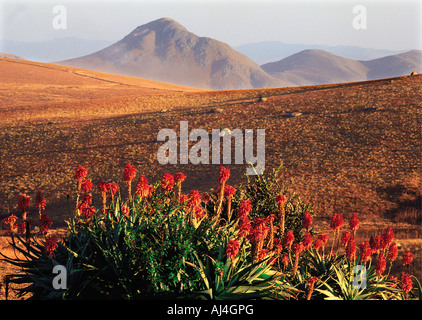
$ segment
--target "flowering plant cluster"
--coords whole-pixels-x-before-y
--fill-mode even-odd
[[[2,256],[5,260],[22,268],[22,273],[13,276],[12,282],[29,284],[19,291],[23,295],[30,293],[32,298],[69,299],[130,299],[164,297],[219,299],[391,299],[415,299],[417,290],[421,296],[420,283],[408,272],[414,256],[408,251],[399,258],[392,228],[388,227],[383,233],[357,245],[355,239],[360,224],[358,215],[354,213],[346,226],[342,214],[334,213],[330,225],[331,233],[314,231],[314,214],[311,206],[303,203],[297,195],[288,193],[286,187],[279,185],[275,172],[270,178],[259,176],[236,188],[229,185],[230,168],[220,167],[215,189],[205,193],[194,189],[184,194],[182,186],[187,177],[182,173],[166,173],[153,185],[142,173],[136,180],[137,172],[134,166],[127,164],[123,173],[124,191],[117,183],[100,181],[97,191],[101,198],[101,205],[97,209],[93,204],[94,185],[85,167],[78,166],[74,176],[77,193],[73,217],[68,221],[68,234],[60,241],[53,235],[49,235],[52,222],[45,211],[46,202],[41,191],[36,194],[35,205],[39,215],[39,222],[35,230],[27,217],[30,207],[30,197],[19,195],[18,208],[21,212],[22,222],[13,214],[4,221],[11,236],[11,244],[25,259]],[[50,271],[58,264],[66,266],[68,276],[66,289],[55,290],[51,285],[53,276]],[[358,265],[366,269],[365,285],[356,286],[354,269]],[[398,260],[409,269],[395,278],[391,273],[392,264]]]

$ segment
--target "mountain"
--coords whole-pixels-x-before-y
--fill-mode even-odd
[[[232,89],[242,89],[272,87],[287,86],[288,84],[267,74],[252,60],[224,43],[210,38],[197,36],[172,19],[162,18],[138,27],[121,40],[95,53],[74,59],[57,62],[60,64],[99,71],[135,76],[160,81],[199,88],[219,90]]]
[[[19,56],[15,56],[17,55],[1,52],[0,53],[0,58],[7,58],[12,59],[23,60],[23,58]]]
[[[274,41],[267,41],[263,42],[251,43],[234,47],[238,51],[244,54],[260,65],[282,59],[307,49],[316,49],[323,50],[342,57],[358,60],[370,60],[404,52],[406,51],[398,51],[379,49],[356,47],[358,46],[340,46],[318,45],[296,44],[290,44]]]
[[[49,62],[69,59],[74,58],[95,52],[108,46],[113,43],[110,41],[92,40],[68,37],[69,38],[60,38],[47,41],[35,42],[26,42],[18,41],[0,40],[0,51],[5,52],[11,52],[28,60],[40,62]]]
[[[278,61],[265,64],[261,66],[264,71],[281,80],[296,85],[310,85],[334,83],[359,81],[376,79],[407,75],[414,71],[420,73],[422,70],[422,51],[417,50],[367,61],[362,61],[341,57],[325,51],[324,50],[305,50]]]

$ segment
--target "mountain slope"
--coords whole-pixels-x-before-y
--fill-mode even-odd
[[[342,57],[358,60],[369,60],[376,59],[390,55],[401,53],[405,51],[382,50],[382,49],[365,48],[354,46],[339,46],[319,45],[297,44],[289,44],[276,41],[263,41],[265,42],[251,43],[234,47],[238,51],[244,54],[260,65],[271,62],[277,61],[286,58],[291,55],[298,53],[304,50],[313,49],[323,50]]]
[[[239,89],[273,87],[287,85],[281,81],[272,77],[265,72],[253,61],[224,43],[210,38],[200,37],[190,32],[175,21],[168,18],[162,18],[138,27],[120,41],[102,50],[83,57],[59,62],[65,65],[100,71],[141,77],[155,80],[208,89]]]
[[[284,81],[298,85],[310,85],[346,82],[360,81],[400,76],[409,74],[413,71],[420,73],[422,68],[421,57],[422,51],[417,50],[367,61],[361,61],[340,57],[322,50],[305,50],[279,61],[265,64],[261,66],[267,73]]]

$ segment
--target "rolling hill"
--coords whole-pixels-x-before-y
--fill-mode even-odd
[[[120,41],[102,50],[83,57],[59,62],[59,64],[112,73],[122,74],[193,87],[218,90],[225,89],[241,89],[271,87],[278,87],[288,84],[270,76],[265,72],[253,61],[224,43],[210,38],[200,37],[190,32],[174,20],[167,18],[162,18],[138,27]]]
[[[420,73],[422,70],[422,51],[416,50],[367,61],[360,61],[341,57],[325,51],[313,49],[315,50],[305,50],[281,60],[262,65],[262,69],[279,79],[294,85],[311,85],[369,80],[399,76],[407,75],[414,71]]]

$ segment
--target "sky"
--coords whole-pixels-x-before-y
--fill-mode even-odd
[[[72,37],[97,40],[118,41],[137,27],[162,17],[172,18],[197,35],[209,37],[225,42],[232,46],[264,41],[275,41],[298,44],[348,45],[370,48],[396,50],[422,49],[422,1],[418,0],[294,0],[146,0],[0,0],[0,40],[11,40],[33,42],[44,41],[57,38]],[[53,21],[62,11],[53,11],[59,5],[65,8],[65,23],[60,19],[61,27],[65,24],[66,28],[53,27]],[[354,8],[359,5],[364,7],[359,10],[354,12]]]

